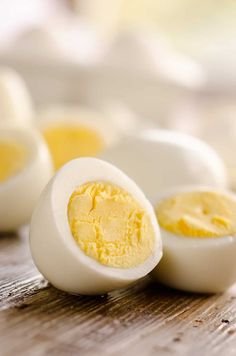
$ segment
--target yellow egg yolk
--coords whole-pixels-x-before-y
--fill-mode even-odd
[[[26,163],[27,157],[28,156],[26,147],[23,145],[14,141],[8,140],[0,141],[0,182],[4,182],[12,176],[16,175],[18,173],[22,170]]]
[[[163,201],[157,206],[156,211],[157,218],[160,226],[166,230],[175,234],[190,237],[197,237],[201,238],[214,237],[221,237],[236,234],[236,201],[228,196],[214,192],[209,192],[203,191],[201,192],[187,192],[179,194]]]
[[[154,247],[154,231],[149,217],[142,207],[125,190],[109,183],[93,182],[82,185],[71,195],[68,206],[68,218],[71,231],[74,238],[81,249],[87,255],[104,265],[112,267],[123,268],[131,268],[141,264],[152,254]]]
[[[55,169],[58,169],[67,162],[75,158],[86,156],[95,156],[101,152],[104,146],[104,142],[102,138],[99,133],[92,129],[84,126],[77,126],[61,125],[59,126],[53,126],[43,130],[43,134],[45,139],[47,143],[53,159]]]

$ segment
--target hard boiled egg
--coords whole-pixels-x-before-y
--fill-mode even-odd
[[[201,87],[205,82],[204,74],[200,66],[195,62],[186,56],[173,50],[167,40],[155,31],[155,32],[143,28],[138,31],[137,29],[120,32],[114,39],[100,60],[101,65],[117,71],[117,72],[121,69],[127,73],[136,71],[136,75],[145,74],[147,79],[152,75],[152,81],[158,78],[159,86],[164,80],[165,84],[170,82],[185,87],[194,88]]]
[[[191,187],[179,188],[165,194],[158,199],[155,204],[156,215],[160,226],[164,249],[164,256],[161,262],[153,272],[153,277],[169,286],[187,291],[195,292],[212,293],[222,292],[232,285],[236,280],[236,195],[230,192],[210,187],[193,186]]]
[[[39,127],[47,143],[53,159],[55,169],[59,168],[70,160],[83,156],[96,156],[100,153],[115,140],[114,130],[105,122],[104,118],[97,113],[85,108],[67,107],[60,107],[58,106],[44,111],[40,115]]]
[[[16,229],[30,220],[33,209],[38,198],[42,190],[52,175],[52,164],[50,155],[46,144],[39,134],[33,130],[6,128],[0,130],[0,220],[0,231],[11,231]]]
[[[9,68],[5,67],[0,67],[0,126],[4,126],[9,123],[20,126],[27,126],[31,124],[31,120],[33,115],[33,106],[31,97],[27,87],[24,81],[17,72]]]
[[[80,158],[71,161],[61,168],[48,184],[41,196],[32,217],[30,232],[30,243],[32,255],[36,265],[46,279],[59,289],[76,294],[101,294],[127,285],[144,276],[154,268],[162,257],[162,245],[157,221],[152,206],[135,183],[121,171],[109,163],[93,158]]]
[[[100,157],[116,165],[132,178],[141,188],[149,199],[152,201],[156,195],[167,189],[177,186],[188,184],[199,184],[223,187],[227,186],[227,180],[226,171],[223,162],[214,151],[206,144],[200,140],[187,135],[170,131],[153,129],[155,130],[145,130],[132,135],[128,135],[121,140],[115,145],[107,149]]]

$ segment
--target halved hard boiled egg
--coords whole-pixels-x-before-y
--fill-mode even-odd
[[[32,255],[36,265],[45,278],[56,287],[67,292],[78,294],[101,294],[125,286],[146,275],[156,266],[162,256],[162,245],[158,225],[153,208],[137,185],[127,176],[113,165],[95,158],[80,158],[71,161],[61,168],[51,180],[43,192],[32,217],[30,232],[30,243]]]
[[[104,152],[100,157],[111,163],[116,165],[132,178],[139,185],[146,195],[152,201],[159,194],[167,189],[177,186],[193,184],[200,184],[221,187],[227,186],[227,177],[225,168],[223,163],[213,149],[202,141],[193,137],[172,131],[152,129],[154,130],[144,130],[125,137]]]
[[[27,126],[31,124],[31,120],[33,115],[33,106],[31,96],[26,85],[24,81],[19,74],[12,69],[5,67],[0,67],[0,126],[4,126],[9,124],[13,125],[22,126]]]
[[[114,132],[100,115],[86,108],[66,107],[55,107],[46,110],[40,114],[39,127],[47,143],[53,159],[55,169],[59,169],[63,165],[69,161],[76,158],[86,156],[96,156],[100,153],[110,144],[115,140]]]
[[[222,292],[232,285],[236,280],[236,195],[230,192],[210,187],[192,186],[193,187],[176,188],[160,197],[155,204],[156,215],[160,226],[164,249],[164,256],[160,264],[156,267],[152,273],[157,280],[169,286],[191,292],[213,293]]]
[[[52,173],[52,164],[50,155],[46,144],[37,131],[15,128],[2,128],[0,131],[0,216],[0,231],[11,231],[16,229],[30,220],[32,212],[41,192],[48,181],[51,177]]]

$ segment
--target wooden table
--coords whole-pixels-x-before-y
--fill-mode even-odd
[[[119,356],[142,355],[189,355],[193,356],[214,355],[236,355],[236,289],[232,289],[223,295],[194,295],[168,289],[153,283],[149,279],[145,279],[132,287],[102,296],[94,297],[74,296],[63,293],[50,286],[36,270],[31,259],[28,244],[28,234],[26,230],[17,235],[0,236],[0,355],[28,355],[32,356],[45,355],[115,355]]]

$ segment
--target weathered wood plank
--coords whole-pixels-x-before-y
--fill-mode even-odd
[[[147,278],[130,288],[114,292],[104,296],[96,297],[74,296],[63,293],[50,286],[39,274],[35,268],[30,257],[27,239],[27,229],[18,236],[12,235],[0,237],[0,351],[1,355],[70,355],[156,355],[236,355],[236,291],[233,289],[222,295],[194,295],[168,289],[153,283]]]

